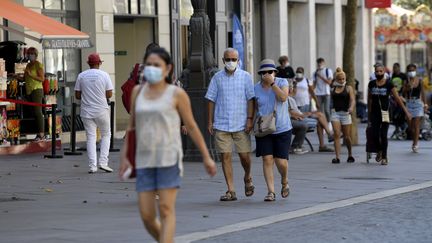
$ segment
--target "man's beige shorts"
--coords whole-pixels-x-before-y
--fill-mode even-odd
[[[231,153],[233,145],[234,143],[237,153],[250,153],[251,151],[251,140],[250,135],[243,131],[235,132],[227,132],[216,130],[215,133],[215,142],[216,150],[220,153]]]

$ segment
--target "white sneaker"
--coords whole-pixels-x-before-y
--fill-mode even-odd
[[[112,171],[114,170],[106,165],[100,165],[99,168],[100,169],[108,173],[114,172]]]
[[[299,155],[305,154],[309,152],[308,150],[304,150],[303,148],[296,148],[292,151],[296,154]]]
[[[89,174],[93,174],[97,172],[97,168],[90,168],[88,172]]]
[[[418,145],[414,146],[412,146],[412,152],[414,153],[418,153]]]

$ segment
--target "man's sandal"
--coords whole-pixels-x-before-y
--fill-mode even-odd
[[[266,195],[268,196],[265,196],[264,201],[269,202],[275,201],[277,199],[275,198],[276,196],[274,192],[270,192]]]
[[[282,198],[287,198],[289,196],[290,192],[290,190],[288,182],[286,179],[282,179],[281,183],[282,185],[281,194]]]
[[[226,194],[220,197],[220,201],[235,201],[237,200],[236,193],[233,191],[228,191],[225,193]]]
[[[255,188],[252,182],[252,178],[250,176],[249,178],[244,180],[245,186],[245,193],[246,197],[249,197],[253,195],[254,194],[254,190]]]

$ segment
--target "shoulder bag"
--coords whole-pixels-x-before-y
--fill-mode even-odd
[[[277,101],[275,101],[275,103],[273,111],[271,114],[263,116],[257,116],[254,123],[254,135],[257,137],[263,137],[270,134],[274,133],[276,130],[276,109]]]

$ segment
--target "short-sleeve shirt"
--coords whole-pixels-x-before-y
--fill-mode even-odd
[[[35,90],[38,89],[42,89],[43,87],[43,83],[38,80],[36,80],[28,76],[25,77],[25,82],[26,94],[29,95]],[[31,75],[33,76],[37,76],[38,72],[38,70],[42,69],[43,71],[43,64],[38,61],[37,60],[31,68],[29,68],[29,70]],[[29,67],[30,63],[26,65]]]
[[[391,93],[391,91],[394,87],[393,83],[388,80],[386,82],[383,86],[377,86],[376,80],[373,80],[369,82],[368,87],[369,93],[371,94],[372,98],[372,105],[371,103],[372,112],[377,114],[380,113],[381,109],[384,110],[388,111],[389,107],[389,97]]]
[[[253,82],[250,74],[247,72],[237,68],[236,70],[232,75],[228,75],[226,71],[222,70],[216,73],[213,77],[208,88],[205,98],[215,103],[214,120],[213,128],[217,130],[227,132],[236,132],[244,130],[247,122],[247,102],[255,97]]]
[[[264,89],[260,81],[255,86],[255,97],[257,104],[258,109],[257,114],[259,116],[263,116],[271,114],[275,109],[275,102],[276,104],[276,130],[273,134],[283,133],[292,129],[292,126],[289,114],[288,104],[288,100],[283,102],[277,101],[276,95],[272,88]],[[275,83],[279,88],[288,87],[288,80],[281,78],[276,78]]]
[[[323,77],[327,79],[333,79],[333,71],[329,68],[323,68],[313,73],[313,77],[315,85],[315,94],[318,96],[330,95],[330,85],[328,84],[317,75],[317,72]]]
[[[310,105],[310,98],[309,87],[313,86],[312,82],[306,78],[304,78],[299,82],[297,82],[296,88],[296,92],[295,99],[297,103],[297,105],[301,107],[301,106]]]
[[[86,118],[95,118],[99,116],[104,112],[109,109],[109,107],[106,96],[106,91],[113,90],[113,86],[109,74],[101,70],[97,69],[89,69],[79,74],[76,83],[75,87],[75,91],[81,91],[81,104],[80,113],[81,117]]]

